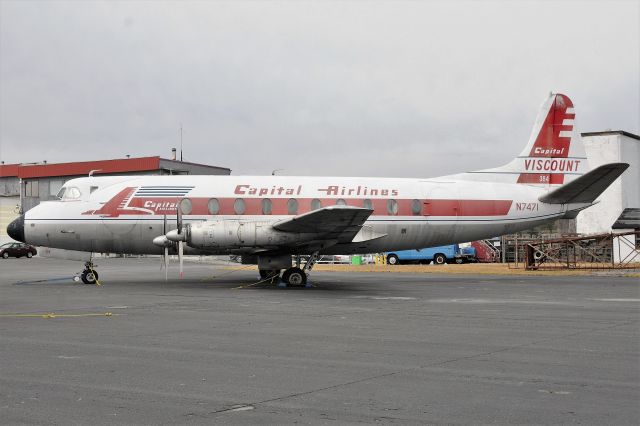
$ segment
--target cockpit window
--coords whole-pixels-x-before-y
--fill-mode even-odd
[[[80,199],[81,195],[81,194],[80,190],[76,187],[68,187],[64,193],[62,199],[67,200],[75,200]]]
[[[66,187],[62,187],[57,194],[56,197],[60,199],[63,199],[64,193],[65,195]]]

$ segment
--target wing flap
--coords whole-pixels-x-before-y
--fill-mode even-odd
[[[540,197],[539,200],[544,203],[553,204],[586,203],[591,203],[597,199],[630,165],[626,163],[610,163],[596,168],[572,181]]]
[[[380,239],[385,237],[389,234],[375,232],[371,226],[364,225],[360,230],[355,236],[351,242],[356,243],[362,243]]]

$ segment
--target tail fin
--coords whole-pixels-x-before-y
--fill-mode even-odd
[[[565,184],[588,172],[589,167],[581,137],[574,124],[575,114],[573,103],[566,95],[551,93],[539,110],[529,141],[521,154],[505,166],[473,173],[481,173],[496,174],[491,179],[506,182],[548,186]]]

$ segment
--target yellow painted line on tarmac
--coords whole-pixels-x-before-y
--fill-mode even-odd
[[[221,277],[240,271],[254,268],[256,265],[251,264],[243,267],[235,267],[224,273],[222,273],[218,275],[213,275],[209,277],[203,278],[199,281],[209,281],[214,280]]]
[[[106,312],[102,313],[92,313],[70,314],[44,313],[32,313],[28,314],[12,313],[0,314],[0,318],[42,318],[46,319],[55,318],[83,317],[109,317],[114,315],[110,312]]]

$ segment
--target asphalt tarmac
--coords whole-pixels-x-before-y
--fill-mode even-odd
[[[246,286],[257,281],[257,271],[230,271],[221,266],[187,264],[185,280],[178,280],[175,264],[166,283],[157,259],[109,259],[98,264],[102,286],[75,283],[69,278],[82,267],[79,262],[37,258],[0,260],[0,423],[7,424],[551,424],[636,425],[640,422],[640,279],[609,277],[529,277],[315,272],[312,276],[313,288],[279,288],[271,286]]]

